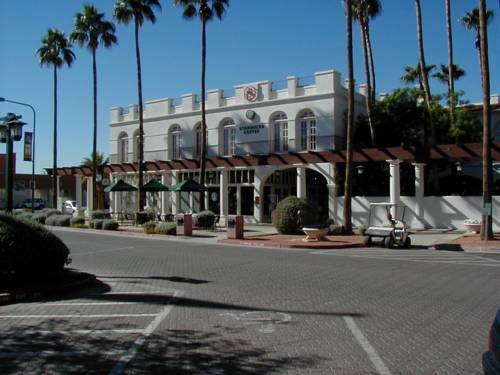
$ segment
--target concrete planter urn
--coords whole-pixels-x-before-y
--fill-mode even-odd
[[[465,220],[464,221],[464,226],[467,230],[469,232],[477,234],[480,233],[481,225],[480,221],[476,220],[469,219]]]
[[[325,237],[328,233],[330,228],[326,227],[303,227],[301,231],[305,231],[306,237],[303,241],[308,242],[314,242],[319,241],[325,239]]]

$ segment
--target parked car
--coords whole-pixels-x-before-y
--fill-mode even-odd
[[[32,208],[32,200],[30,199],[26,199],[16,204],[15,208]],[[34,202],[34,208],[37,209],[42,209],[46,207],[46,203],[45,200],[37,198],[35,198],[33,202]]]
[[[488,351],[483,354],[482,360],[483,370],[485,375],[500,375],[500,311],[499,309],[491,326],[489,334],[488,343]]]

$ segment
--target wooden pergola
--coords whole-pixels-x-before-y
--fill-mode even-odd
[[[285,165],[302,165],[318,163],[345,163],[345,151],[328,150],[320,151],[293,152],[284,154],[271,153],[264,155],[247,154],[228,157],[215,157],[206,159],[206,168],[212,168],[255,167],[255,166],[272,165],[280,166]],[[482,160],[482,143],[466,143],[464,144],[451,144],[434,146],[430,149],[429,160],[444,160],[465,162]],[[377,162],[389,160],[400,160],[406,162],[414,162],[418,160],[416,149],[399,147],[389,147],[385,148],[367,148],[354,151],[353,158],[354,163],[371,162]],[[166,161],[160,160],[144,162],[144,171],[194,170],[199,169],[199,160],[192,159]],[[121,163],[119,164],[109,164],[102,167],[104,174],[138,172],[138,163]],[[57,176],[75,175],[92,176],[92,170],[88,167],[63,167],[57,169]],[[500,161],[500,142],[493,142],[492,147],[492,161]],[[52,169],[46,168],[47,174],[52,175]]]

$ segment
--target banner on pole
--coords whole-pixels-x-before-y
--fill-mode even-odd
[[[32,161],[32,143],[33,133],[31,132],[25,132],[24,135],[24,161]]]

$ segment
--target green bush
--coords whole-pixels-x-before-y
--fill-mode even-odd
[[[107,230],[116,230],[120,227],[119,226],[118,222],[115,221],[110,219],[104,219],[102,223],[102,229]]]
[[[58,226],[69,227],[71,222],[71,215],[52,215],[48,217],[47,217],[45,221],[45,225]]]
[[[53,215],[62,215],[62,212],[56,209],[50,208],[44,208],[32,216],[32,219],[38,223],[43,224],[45,224],[47,218]]]
[[[0,214],[0,272],[6,274],[14,275],[32,279],[42,279],[55,276],[62,271],[68,260],[69,250],[63,242],[56,236],[42,226],[30,221],[25,220],[6,214]]]
[[[54,208],[45,208],[41,210],[38,212],[45,214],[47,217],[52,215],[56,215],[56,214],[60,215],[63,213],[59,210]]]
[[[102,229],[103,221],[105,219],[93,219],[92,221],[91,219],[89,223],[90,227],[90,228],[97,229]]]
[[[171,235],[176,235],[176,223],[172,222],[158,222],[160,223],[156,224],[154,232],[158,234]]]
[[[21,212],[16,215],[17,218],[24,220],[33,220],[33,218],[34,214],[30,212]]]
[[[329,230],[329,234],[332,235],[340,235],[344,234],[344,227],[341,225],[330,225]]]
[[[302,233],[301,228],[308,225],[315,224],[316,216],[314,213],[314,209],[305,199],[301,199],[293,196],[289,196],[279,202],[275,210],[272,211],[272,222],[275,228],[282,234],[289,234]]]
[[[211,211],[207,210],[199,213],[196,216],[193,223],[195,227],[204,228],[212,228],[213,225],[215,221],[215,214]]]
[[[153,234],[155,233],[156,223],[151,221],[149,221],[145,223],[144,222],[143,227],[144,233],[149,234]]]
[[[71,226],[73,226],[73,227],[78,224],[78,225],[85,224],[85,218],[80,216],[72,216],[71,219]]]
[[[76,223],[71,225],[73,228],[82,229],[87,229],[89,228],[86,224],[82,223]]]
[[[156,220],[155,219],[155,212],[151,210],[146,210],[148,211],[144,211],[136,212],[136,222],[138,225],[142,225],[150,221]]]
[[[90,213],[90,219],[110,219],[111,217],[109,212],[108,211],[100,210],[95,210]]]

